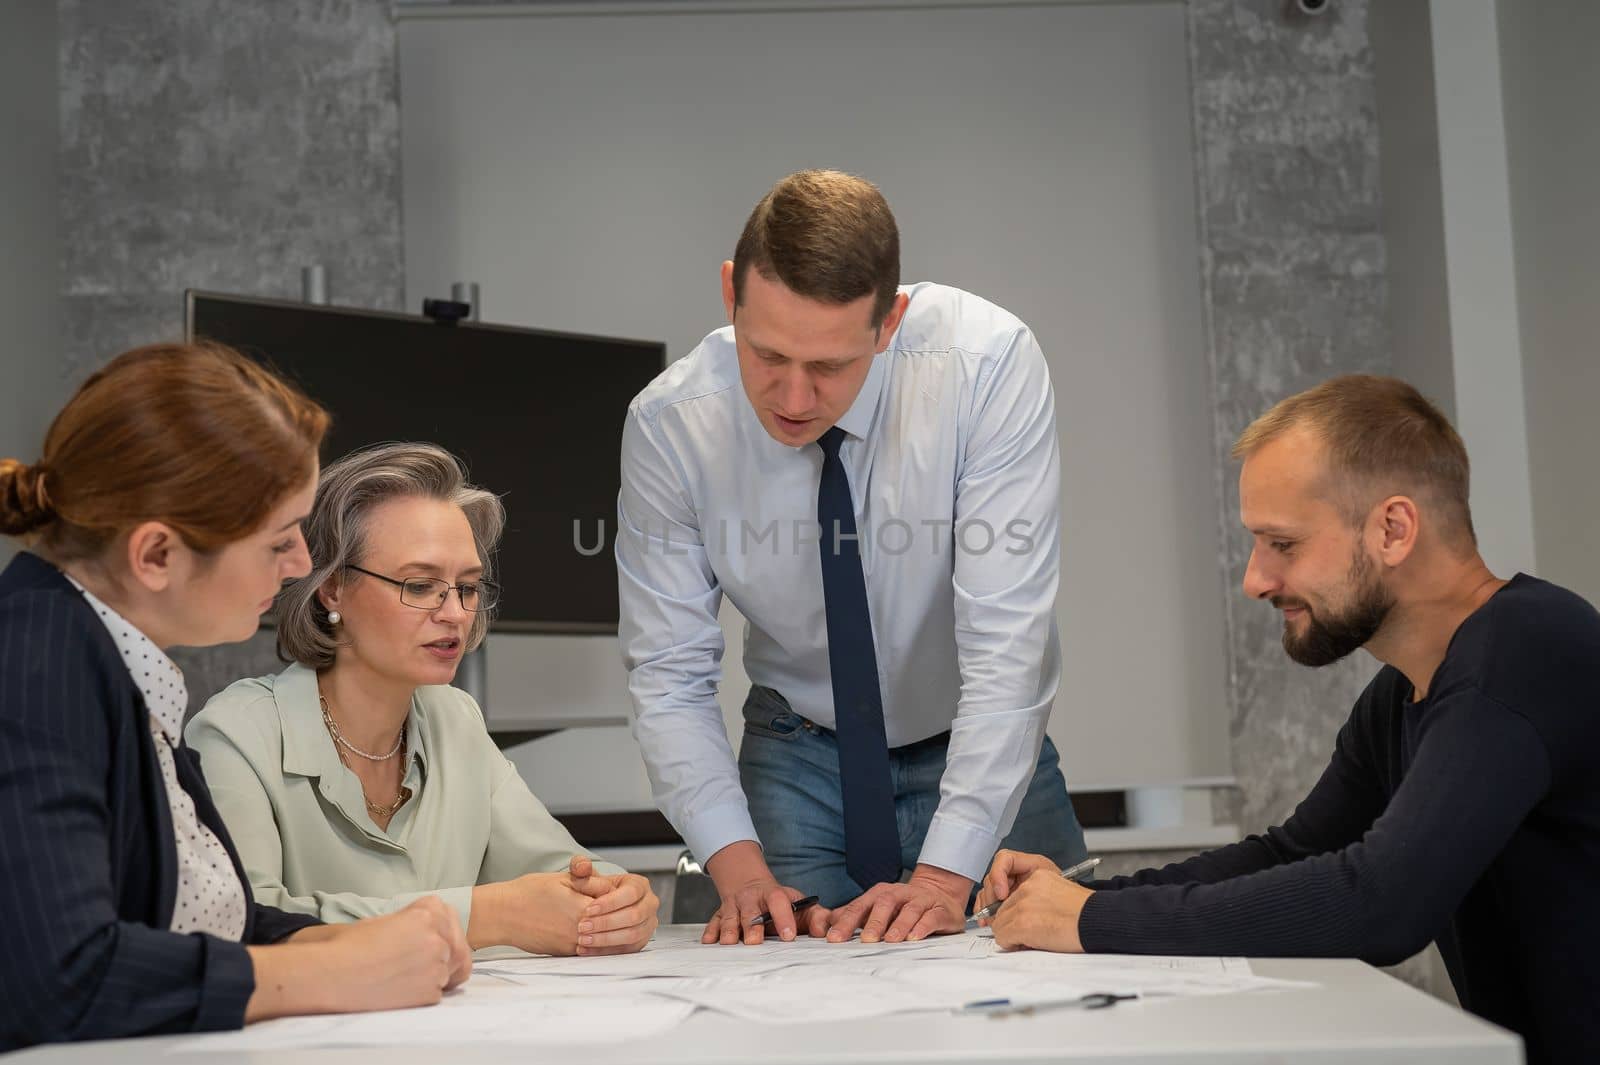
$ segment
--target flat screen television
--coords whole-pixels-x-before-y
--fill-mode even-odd
[[[622,427],[629,402],[666,364],[663,343],[466,322],[448,325],[425,317],[190,291],[186,293],[186,335],[226,343],[291,379],[332,413],[332,426],[322,454],[325,463],[361,446],[410,439],[438,443],[464,460],[473,482],[502,496],[508,523],[495,561],[503,596],[494,628],[509,632],[601,633],[617,631],[618,607],[614,547]]]

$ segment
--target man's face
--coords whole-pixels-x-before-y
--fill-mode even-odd
[[[1261,447],[1245,461],[1240,477],[1241,519],[1255,540],[1243,583],[1245,595],[1266,599],[1284,613],[1283,647],[1288,655],[1299,664],[1316,667],[1333,663],[1368,643],[1377,634],[1394,603],[1364,542],[1361,529],[1353,528],[1321,488],[1325,467],[1321,444],[1306,430],[1291,430]]]
[[[847,412],[861,390],[875,355],[885,349],[904,311],[905,297],[900,295],[884,324],[876,329],[872,324],[872,295],[841,305],[823,303],[797,295],[778,280],[769,280],[752,268],[744,281],[743,304],[733,307],[731,262],[723,265],[724,303],[734,328],[742,383],[748,399],[766,431],[779,442],[795,448],[815,442]]]

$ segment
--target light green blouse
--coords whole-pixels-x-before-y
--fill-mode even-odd
[[[481,710],[469,695],[451,686],[417,688],[407,724],[407,764],[403,782],[413,793],[383,831],[368,815],[358,777],[341,763],[322,719],[315,672],[295,664],[279,675],[238,681],[211,699],[184,730],[189,745],[200,754],[206,782],[238,850],[257,902],[339,923],[394,911],[425,895],[436,894],[457,911],[464,931],[469,923],[472,886],[511,879],[526,873],[564,871],[574,853],[586,853],[536,798],[487,733]],[[614,864],[596,862],[600,873],[621,872]]]

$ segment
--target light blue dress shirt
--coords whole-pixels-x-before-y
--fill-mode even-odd
[[[1030,329],[1004,309],[958,289],[922,283],[906,286],[909,308],[886,351],[876,356],[858,398],[837,424],[848,434],[841,451],[854,498],[889,745],[894,748],[951,730],[941,796],[919,860],[977,879],[1015,818],[1042,744],[1060,673],[1055,608],[1059,571],[1059,456],[1052,390],[1044,357]],[[624,425],[617,553],[621,609],[620,637],[633,705],[633,731],[642,749],[658,805],[702,861],[734,841],[756,839],[717,697],[724,642],[716,615],[725,594],[747,619],[744,666],[752,682],[780,691],[797,713],[827,728],[835,725],[815,509],[823,455],[815,444],[795,449],[773,439],[761,425],[741,385],[732,327],[723,327],[665,371],[633,401]]]

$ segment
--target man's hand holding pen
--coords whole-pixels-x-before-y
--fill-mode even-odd
[[[993,926],[996,944],[1006,950],[1029,948],[1072,953],[1084,951],[1078,933],[1079,917],[1086,901],[1094,892],[1065,877],[1053,862],[1043,856],[1000,850],[992,864],[976,903],[979,908],[1004,902],[993,918],[979,921]]]

